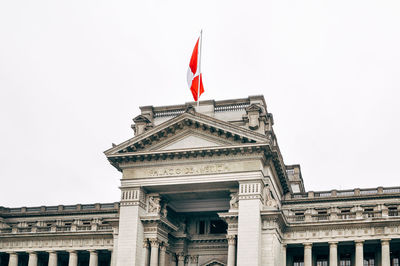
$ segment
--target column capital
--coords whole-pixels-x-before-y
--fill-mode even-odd
[[[304,248],[307,249],[311,249],[312,247],[312,243],[308,242],[307,243],[303,243]]]
[[[193,263],[198,263],[198,261],[199,255],[190,255],[190,261]]]
[[[149,239],[151,247],[154,248],[152,247],[157,248],[160,246],[160,241],[157,239]]]
[[[338,244],[338,242],[336,241],[331,241],[329,242],[328,242],[330,246],[337,246]]]
[[[385,239],[381,239],[381,244],[384,245],[389,245],[391,239],[387,238],[383,238]]]
[[[99,252],[96,250],[92,249],[87,251],[90,251],[88,252],[92,254],[96,254]]]
[[[160,250],[164,252],[166,252],[168,245],[164,243],[162,243],[164,244],[160,246]]]
[[[143,244],[143,248],[149,248],[150,245],[148,239],[144,239]]]
[[[176,253],[178,261],[184,261],[185,259],[185,254],[182,252],[177,254]]]
[[[358,246],[363,245],[364,244],[364,240],[354,240],[354,241],[357,247]]]
[[[235,245],[236,243],[236,235],[228,235],[226,236],[228,241],[228,245]]]
[[[72,252],[72,254],[76,254],[77,252],[77,250],[66,250],[67,252],[71,254]]]
[[[51,251],[46,251],[47,253],[52,254],[57,254],[57,251],[53,250],[49,250]]]
[[[15,251],[6,252],[10,255],[17,255],[17,252]]]

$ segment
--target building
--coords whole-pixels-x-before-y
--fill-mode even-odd
[[[399,265],[400,249],[400,221],[399,217],[400,187],[305,192],[300,165],[285,165],[273,129],[273,115],[269,113],[263,96],[252,96],[247,98],[221,101],[202,101],[198,107],[193,103],[160,107],[146,106],[140,108],[142,113],[133,119],[134,137],[105,151],[108,160],[121,174],[121,201],[117,203],[84,205],[0,208],[0,266],[85,266],[166,266],[205,265],[254,266],[268,265],[313,266],[380,266]]]

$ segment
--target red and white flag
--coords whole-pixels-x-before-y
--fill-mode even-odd
[[[201,66],[201,34],[197,41],[195,46],[191,57],[187,74],[187,79],[188,85],[192,93],[194,100],[197,101],[200,96],[204,91],[200,66]],[[200,46],[199,48],[199,44],[200,42]]]

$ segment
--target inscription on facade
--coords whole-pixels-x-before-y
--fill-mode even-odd
[[[219,173],[228,172],[229,170],[228,166],[225,164],[209,164],[211,165],[196,166],[174,167],[161,168],[148,170],[148,176],[153,177],[171,176],[182,175],[202,174],[213,173]]]

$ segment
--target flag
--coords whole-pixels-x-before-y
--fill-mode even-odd
[[[197,41],[195,46],[191,57],[187,74],[187,79],[188,85],[192,93],[194,100],[197,101],[200,96],[204,91],[202,80],[201,69],[200,71],[201,51],[201,46],[199,52],[199,43],[201,40],[201,36],[200,36]],[[200,86],[200,91],[199,89]]]

